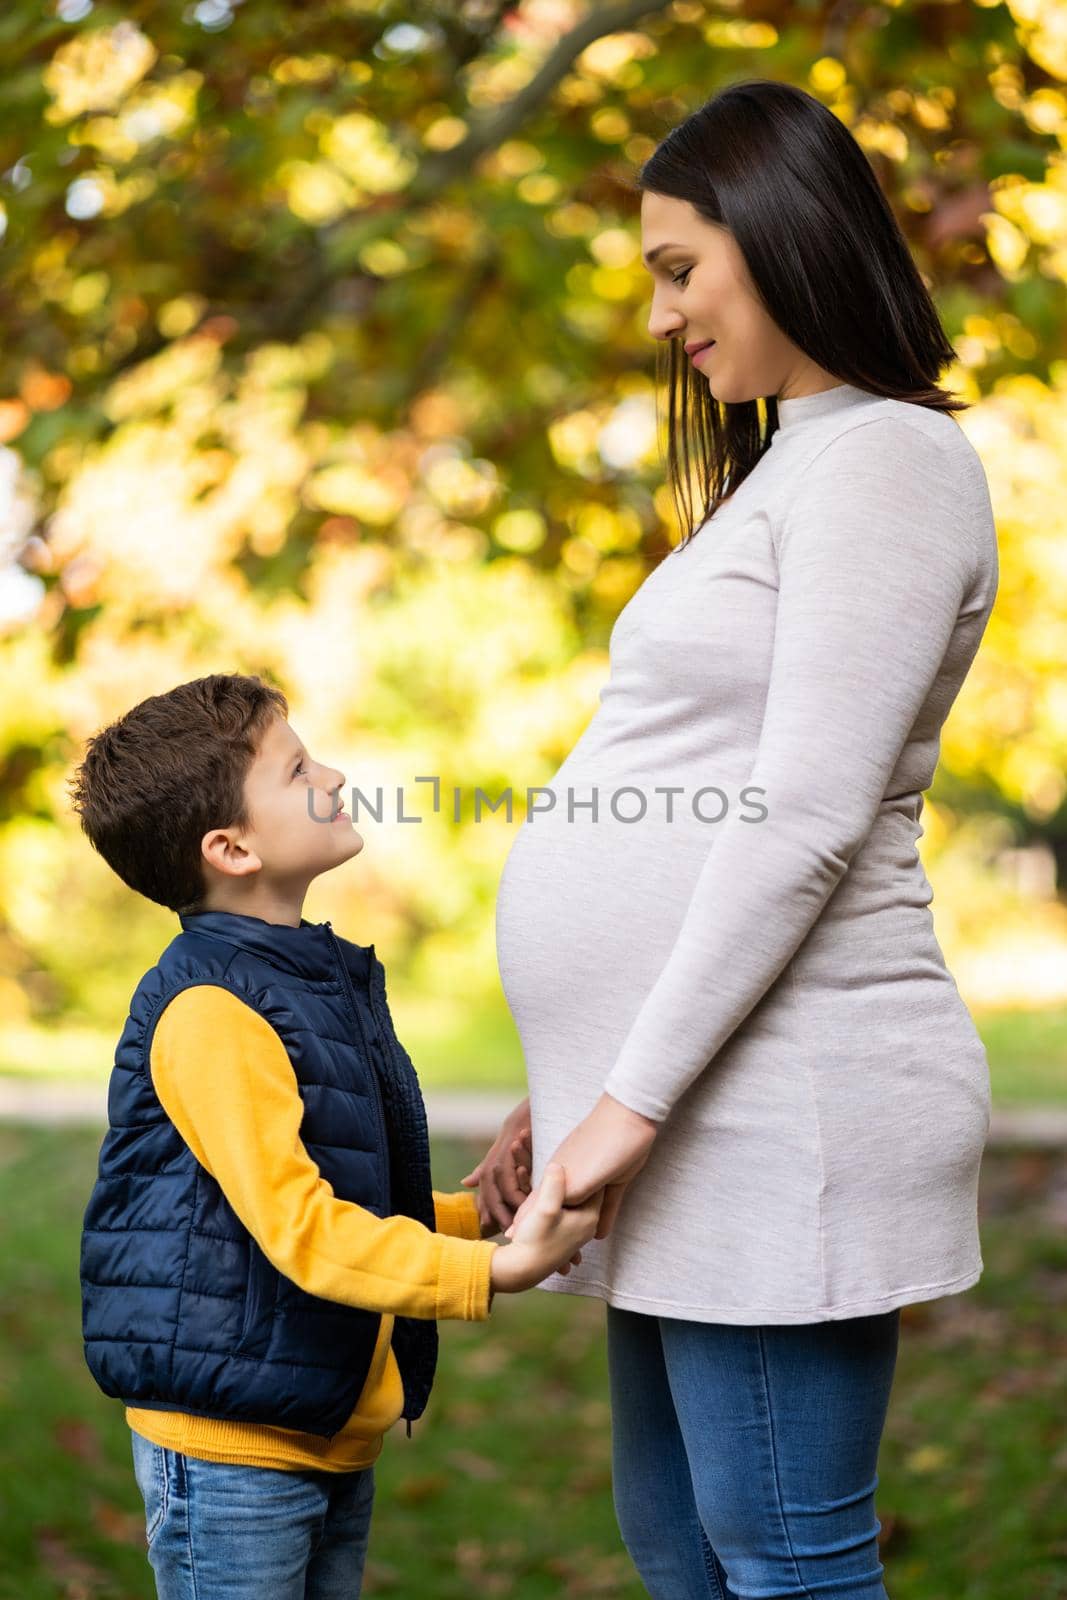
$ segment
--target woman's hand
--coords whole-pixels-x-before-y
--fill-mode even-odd
[[[567,1176],[566,1205],[580,1204],[601,1189],[605,1190],[595,1238],[604,1239],[611,1230],[627,1186],[646,1164],[659,1130],[658,1123],[635,1112],[605,1092],[590,1113],[557,1148],[551,1160],[564,1166]],[[511,1238],[514,1228],[536,1201],[538,1193],[535,1189],[519,1208],[512,1223],[504,1232]]]
[[[460,1181],[466,1187],[478,1187],[478,1204],[483,1238],[498,1233],[510,1225],[529,1194],[532,1165],[532,1147],[529,1102],[528,1097],[508,1115],[493,1145],[473,1171]]]

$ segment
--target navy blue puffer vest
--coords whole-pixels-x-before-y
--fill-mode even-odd
[[[226,987],[268,1020],[287,1048],[304,1106],[301,1139],[336,1195],[380,1215],[406,1214],[435,1229],[425,1111],[415,1071],[391,1024],[382,965],[373,950],[337,937],[330,923],[288,926],[226,911],[180,916],[182,930],[138,984],[116,1051],[108,1098],[109,1127],[101,1147],[98,1175],[84,1215],[81,1248],[83,1334],[86,1363],[103,1392],[134,1406],[272,1425],[332,1437],[350,1417],[366,1381],[380,1326],[380,1314],[309,1295],[272,1265],[170,1121],[153,1089],[149,1055],[155,1026],[167,1002],[187,986],[207,983]],[[436,1322],[397,1316],[391,1341],[404,1384],[404,1418],[421,1416],[433,1382],[437,1355]]]

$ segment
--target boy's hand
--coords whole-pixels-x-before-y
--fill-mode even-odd
[[[552,1272],[568,1273],[570,1264],[581,1261],[580,1247],[595,1235],[603,1193],[598,1193],[579,1206],[565,1208],[566,1171],[559,1163],[549,1163],[534,1201],[521,1220],[515,1223],[512,1244],[495,1249],[491,1263],[491,1284],[494,1292],[515,1293],[534,1287]]]
[[[478,1205],[482,1237],[489,1237],[508,1227],[530,1192],[532,1164],[532,1147],[529,1102],[526,1098],[506,1119],[496,1140],[478,1165],[461,1182],[466,1187],[478,1187]]]

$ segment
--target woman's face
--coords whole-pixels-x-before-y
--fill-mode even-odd
[[[693,376],[705,378],[717,402],[738,403],[773,394],[783,398],[817,392],[840,381],[813,362],[779,329],[761,303],[735,239],[726,227],[707,222],[689,202],[645,191],[641,203],[642,254],[655,283],[648,330],[655,339],[675,337],[688,344],[714,340],[714,347],[700,355]]]

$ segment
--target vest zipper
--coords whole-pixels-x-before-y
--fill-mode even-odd
[[[373,1084],[380,1135],[380,1146],[382,1153],[384,1174],[383,1215],[389,1215],[391,1208],[391,1190],[389,1145],[383,1098],[377,1070],[368,1043],[341,950],[331,922],[327,920],[325,924],[334,948],[336,959],[341,972],[343,983],[364,1051],[364,1056]]]
[[[386,1197],[385,1208],[387,1212],[391,1204],[388,1136],[385,1123],[384,1104],[379,1081],[369,1049],[358,1008],[355,1002],[349,975],[331,922],[327,920],[325,924],[333,943],[345,986],[363,1045],[374,1083],[381,1129],[382,1145],[386,1160]],[[374,986],[376,973],[375,959],[372,955],[369,988],[370,1005],[376,1019],[383,1055],[391,1049],[383,1020],[376,1007]],[[410,1417],[404,1416],[407,1438],[412,1438],[412,1422]],[[408,1402],[408,1395],[405,1390],[405,1406]]]

